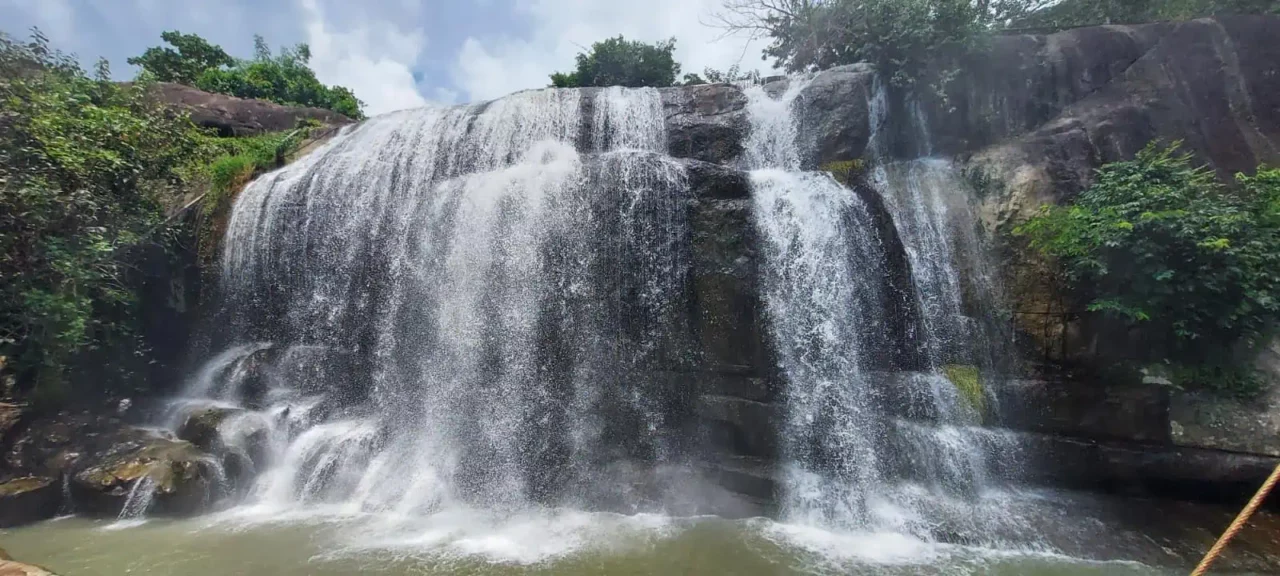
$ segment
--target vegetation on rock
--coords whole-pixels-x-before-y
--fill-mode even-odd
[[[971,365],[944,365],[943,373],[956,389],[960,395],[980,418],[985,412],[986,402],[985,392],[981,381],[979,367]]]
[[[112,83],[104,61],[91,78],[68,56],[57,51],[37,32],[28,43],[0,35],[0,278],[0,357],[6,357],[4,371],[16,376],[18,394],[29,395],[40,404],[57,405],[72,392],[103,392],[119,386],[137,388],[130,366],[146,365],[147,348],[138,335],[137,264],[144,250],[170,246],[177,228],[165,219],[165,208],[177,205],[185,193],[211,185],[214,201],[255,171],[275,165],[279,156],[299,142],[299,135],[267,135],[251,139],[218,139],[196,128],[185,115],[156,101],[147,81],[125,84]],[[76,367],[87,354],[112,357],[113,372],[89,371],[77,379]],[[87,389],[71,390],[81,380]]]
[[[667,87],[675,84],[681,68],[674,60],[675,38],[653,44],[628,40],[620,35],[594,44],[588,52],[577,54],[575,71],[567,73],[556,72],[551,75],[551,86],[561,88],[599,86],[651,87]]]
[[[739,65],[735,64],[723,71],[709,67],[704,69],[702,74],[693,73],[685,74],[683,78],[683,85],[689,86],[694,85],[721,83],[762,83],[762,77],[758,70],[742,71]]]
[[[266,100],[289,106],[307,106],[329,109],[355,119],[363,118],[362,103],[349,89],[341,86],[326,86],[319,81],[309,66],[311,54],[308,44],[299,44],[291,48],[283,48],[275,55],[261,36],[255,37],[255,56],[251,59],[234,59],[218,46],[210,44],[199,36],[170,31],[162,34],[162,39],[174,47],[151,47],[140,56],[128,59],[129,64],[138,65],[155,80],[182,83],[205,91],[241,97]]]
[[[1058,29],[1062,28],[1106,24],[1129,24],[1159,21],[1184,20],[1215,15],[1238,14],[1280,13],[1280,3],[1275,0],[1065,0],[1026,15],[1015,22],[1013,27],[1029,27]]]
[[[106,64],[101,62],[95,78],[87,76],[70,57],[53,50],[38,32],[28,44],[0,35],[0,275],[6,279],[0,289],[0,355],[10,357],[9,368],[19,375],[19,385],[56,396],[62,388],[64,371],[84,349],[119,346],[126,354],[142,352],[128,320],[135,304],[128,280],[132,252],[160,237],[163,201],[176,196],[195,175],[190,160],[200,156],[200,141],[191,122],[150,99],[145,83],[123,86],[110,82]]]
[[[873,63],[894,88],[906,89],[925,88],[941,96],[951,80],[962,72],[958,64],[963,56],[982,49],[994,32],[1031,27],[1051,29],[1109,23],[1132,23],[1185,19],[1228,13],[1280,13],[1280,4],[1275,0],[724,0],[722,8],[715,16],[715,23],[728,31],[771,40],[762,56],[790,72],[815,71],[840,65],[866,62]]]
[[[1100,169],[1093,185],[1067,206],[1045,206],[1039,214],[1015,229],[1014,234],[1026,237],[1031,247],[1060,266],[1072,288],[1086,301],[1087,310],[1115,317],[1141,329],[1151,343],[1153,357],[1144,359],[1197,367],[1183,372],[1183,383],[1204,385],[1208,380],[1224,382],[1231,366],[1241,365],[1238,353],[1264,345],[1280,318],[1280,170],[1259,170],[1256,175],[1238,174],[1234,186],[1222,185],[1211,171],[1194,165],[1190,156],[1152,143],[1131,161],[1109,164]],[[1243,375],[1229,379],[1246,385],[1253,380]]]

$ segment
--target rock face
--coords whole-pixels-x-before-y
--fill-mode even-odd
[[[164,514],[191,514],[203,510],[215,496],[214,491],[221,484],[223,474],[214,459],[187,442],[155,437],[118,444],[104,454],[98,462],[76,473],[71,480],[71,496],[85,512],[95,515],[111,517],[118,516],[130,498],[140,490],[152,490],[153,504],[146,510]],[[139,485],[144,482],[151,486]]]
[[[1280,27],[1280,17],[1257,16],[1210,19],[1172,24],[1086,28],[1045,37],[1015,37],[1003,39],[999,47],[1025,45],[1026,51],[1010,50],[1006,58],[993,58],[974,84],[964,113],[940,129],[956,152],[975,151],[973,163],[991,171],[1006,187],[987,201],[988,225],[999,228],[1025,216],[1042,203],[1066,199],[1089,184],[1094,169],[1105,163],[1128,158],[1152,140],[1181,141],[1225,177],[1280,159],[1280,49],[1273,40]],[[994,79],[999,74],[1014,83],[1023,76],[1035,90],[1012,90]],[[975,140],[956,138],[955,134],[987,134]]]
[[[55,478],[32,476],[10,480],[0,484],[0,527],[10,527],[29,523],[54,517],[58,513],[60,501],[60,487]]]
[[[284,106],[263,100],[243,99],[225,95],[208,93],[189,86],[172,83],[160,83],[155,87],[159,98],[165,102],[179,107],[189,112],[194,123],[203,127],[216,129],[223,136],[246,136],[295,129],[300,121],[309,120],[329,125],[350,124],[352,120],[338,113],[318,108]]]

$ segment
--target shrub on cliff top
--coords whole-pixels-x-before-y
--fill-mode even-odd
[[[589,51],[577,55],[575,70],[569,73],[555,73],[551,75],[551,87],[619,86],[632,87],[665,87],[674,85],[680,72],[680,66],[674,59],[675,39],[652,44],[627,40],[622,35],[594,43]]]
[[[1111,315],[1141,326],[1165,359],[1186,364],[1230,363],[1239,345],[1255,347],[1270,335],[1280,317],[1280,170],[1259,170],[1256,175],[1237,174],[1235,186],[1223,186],[1209,170],[1193,165],[1190,156],[1152,144],[1130,161],[1110,164],[1099,170],[1095,183],[1068,206],[1049,206],[1014,231],[1030,240],[1030,246],[1060,265],[1074,288],[1085,297],[1089,311]]]
[[[178,49],[154,47],[148,49],[140,56],[128,59],[129,63],[139,66],[156,80],[187,84],[206,91],[239,97],[261,99],[292,106],[308,106],[329,109],[355,119],[363,119],[362,102],[348,89],[341,86],[326,86],[319,81],[309,66],[311,52],[307,43],[282,49],[274,56],[262,36],[255,36],[255,57],[245,60],[232,58],[220,47],[209,43],[199,36],[170,31],[162,34],[162,39]]]

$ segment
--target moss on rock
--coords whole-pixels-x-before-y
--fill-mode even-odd
[[[984,417],[986,406],[985,391],[981,380],[979,367],[971,365],[947,365],[943,367],[943,371],[948,380],[954,385],[960,395],[976,413],[979,418]]]

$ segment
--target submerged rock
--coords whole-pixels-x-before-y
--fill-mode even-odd
[[[183,515],[200,512],[210,503],[214,491],[221,481],[222,472],[216,460],[189,442],[156,437],[141,441],[133,441],[122,443],[106,453],[95,463],[75,474],[71,481],[72,496],[78,508],[89,514],[101,516],[117,516],[126,504],[135,488],[140,482],[149,481],[153,492],[153,505],[150,509],[163,514]]]
[[[10,527],[34,522],[54,517],[58,512],[61,499],[60,487],[54,478],[35,476],[28,476],[10,480],[0,484],[0,527]]]

